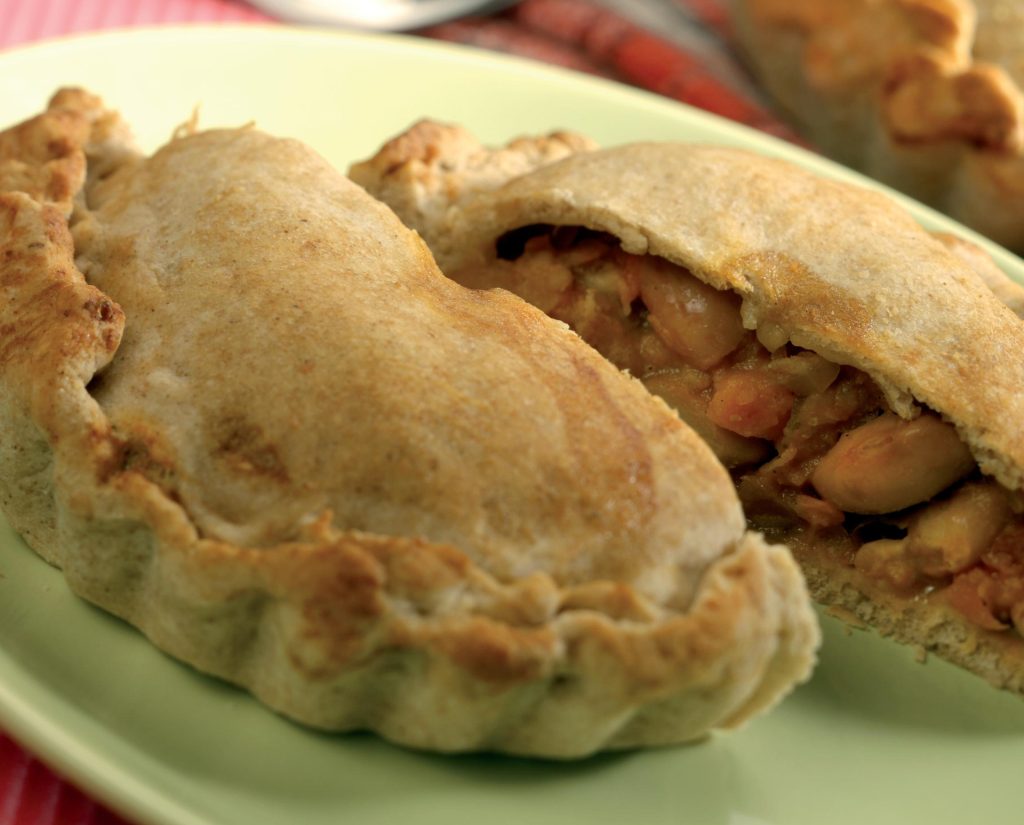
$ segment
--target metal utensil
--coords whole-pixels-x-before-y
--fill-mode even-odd
[[[489,13],[513,4],[514,0],[249,0],[252,4],[277,17],[292,22],[323,25],[333,25],[363,29],[400,31],[414,29],[471,14]]]

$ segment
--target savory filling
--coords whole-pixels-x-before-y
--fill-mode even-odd
[[[864,373],[793,346],[772,330],[748,331],[741,325],[739,296],[704,284],[685,269],[655,256],[625,254],[612,236],[580,228],[535,225],[508,233],[497,242],[497,260],[453,274],[468,287],[509,289],[571,327],[609,360],[630,372],[677,410],[679,416],[704,438],[733,475],[751,524],[803,554],[837,553],[877,586],[905,598],[941,590],[948,603],[981,628],[1024,632],[1024,521],[1020,498],[979,473],[970,452],[952,426],[928,409],[909,422],[892,413],[877,385]]]

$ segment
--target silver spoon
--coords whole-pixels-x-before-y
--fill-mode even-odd
[[[321,25],[335,25],[362,29],[399,31],[415,29],[474,13],[479,14],[492,12],[512,4],[516,0],[249,0],[252,4],[277,17],[292,22]]]

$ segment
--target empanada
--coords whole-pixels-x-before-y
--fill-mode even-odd
[[[463,284],[513,290],[572,327],[593,346],[669,402],[703,436],[732,471],[751,526],[791,545],[818,599],[903,641],[924,646],[1010,690],[1024,692],[1024,432],[1024,326],[960,255],[971,258],[954,240],[932,237],[886,196],[812,174],[789,163],[734,149],[680,144],[639,144],[596,150],[581,138],[556,135],[490,152],[459,128],[424,121],[351,170],[351,176],[394,207],[430,243],[444,272]],[[494,169],[522,167],[509,158],[515,153],[537,160],[534,171],[502,180]],[[993,287],[1011,282],[975,261]]]
[[[815,147],[945,212],[1017,252],[1024,251],[1024,5],[1015,0],[732,0],[735,34],[754,73]]]
[[[183,133],[148,159],[131,150],[120,119],[83,91],[65,90],[42,115],[0,135],[0,504],[32,548],[63,569],[72,590],[140,627],[163,651],[244,687],[294,720],[333,730],[372,729],[397,743],[444,751],[486,750],[570,758],[598,750],[688,741],[767,709],[809,674],[819,634],[805,585],[788,551],[748,532],[728,475],[698,438],[636,381],[624,377],[564,327],[513,296],[470,291],[441,276],[425,245],[388,210],[298,141],[271,138],[252,128]]]

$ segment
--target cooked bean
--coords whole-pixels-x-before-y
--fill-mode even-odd
[[[740,315],[740,298],[732,292],[718,290],[700,281],[685,270],[662,259],[651,256],[629,256],[629,265],[638,276],[641,297],[648,310],[648,319],[652,327],[685,362],[699,369],[708,369],[716,365],[737,348],[746,334]]]
[[[792,410],[794,395],[780,383],[778,377],[765,368],[742,369],[723,369],[716,373],[714,381],[714,392],[708,406],[708,418],[719,426],[744,436],[775,440],[781,437]]]
[[[928,500],[968,473],[974,466],[973,458],[953,427],[932,414],[922,414],[911,422],[887,413],[843,435],[823,458],[812,476],[812,484],[821,495],[844,511],[865,514],[876,514],[893,512]]]
[[[959,572],[976,563],[1013,515],[1006,493],[995,482],[983,482],[964,485],[947,500],[932,503],[910,522],[908,537],[908,550],[918,566],[926,575],[937,577]]]

